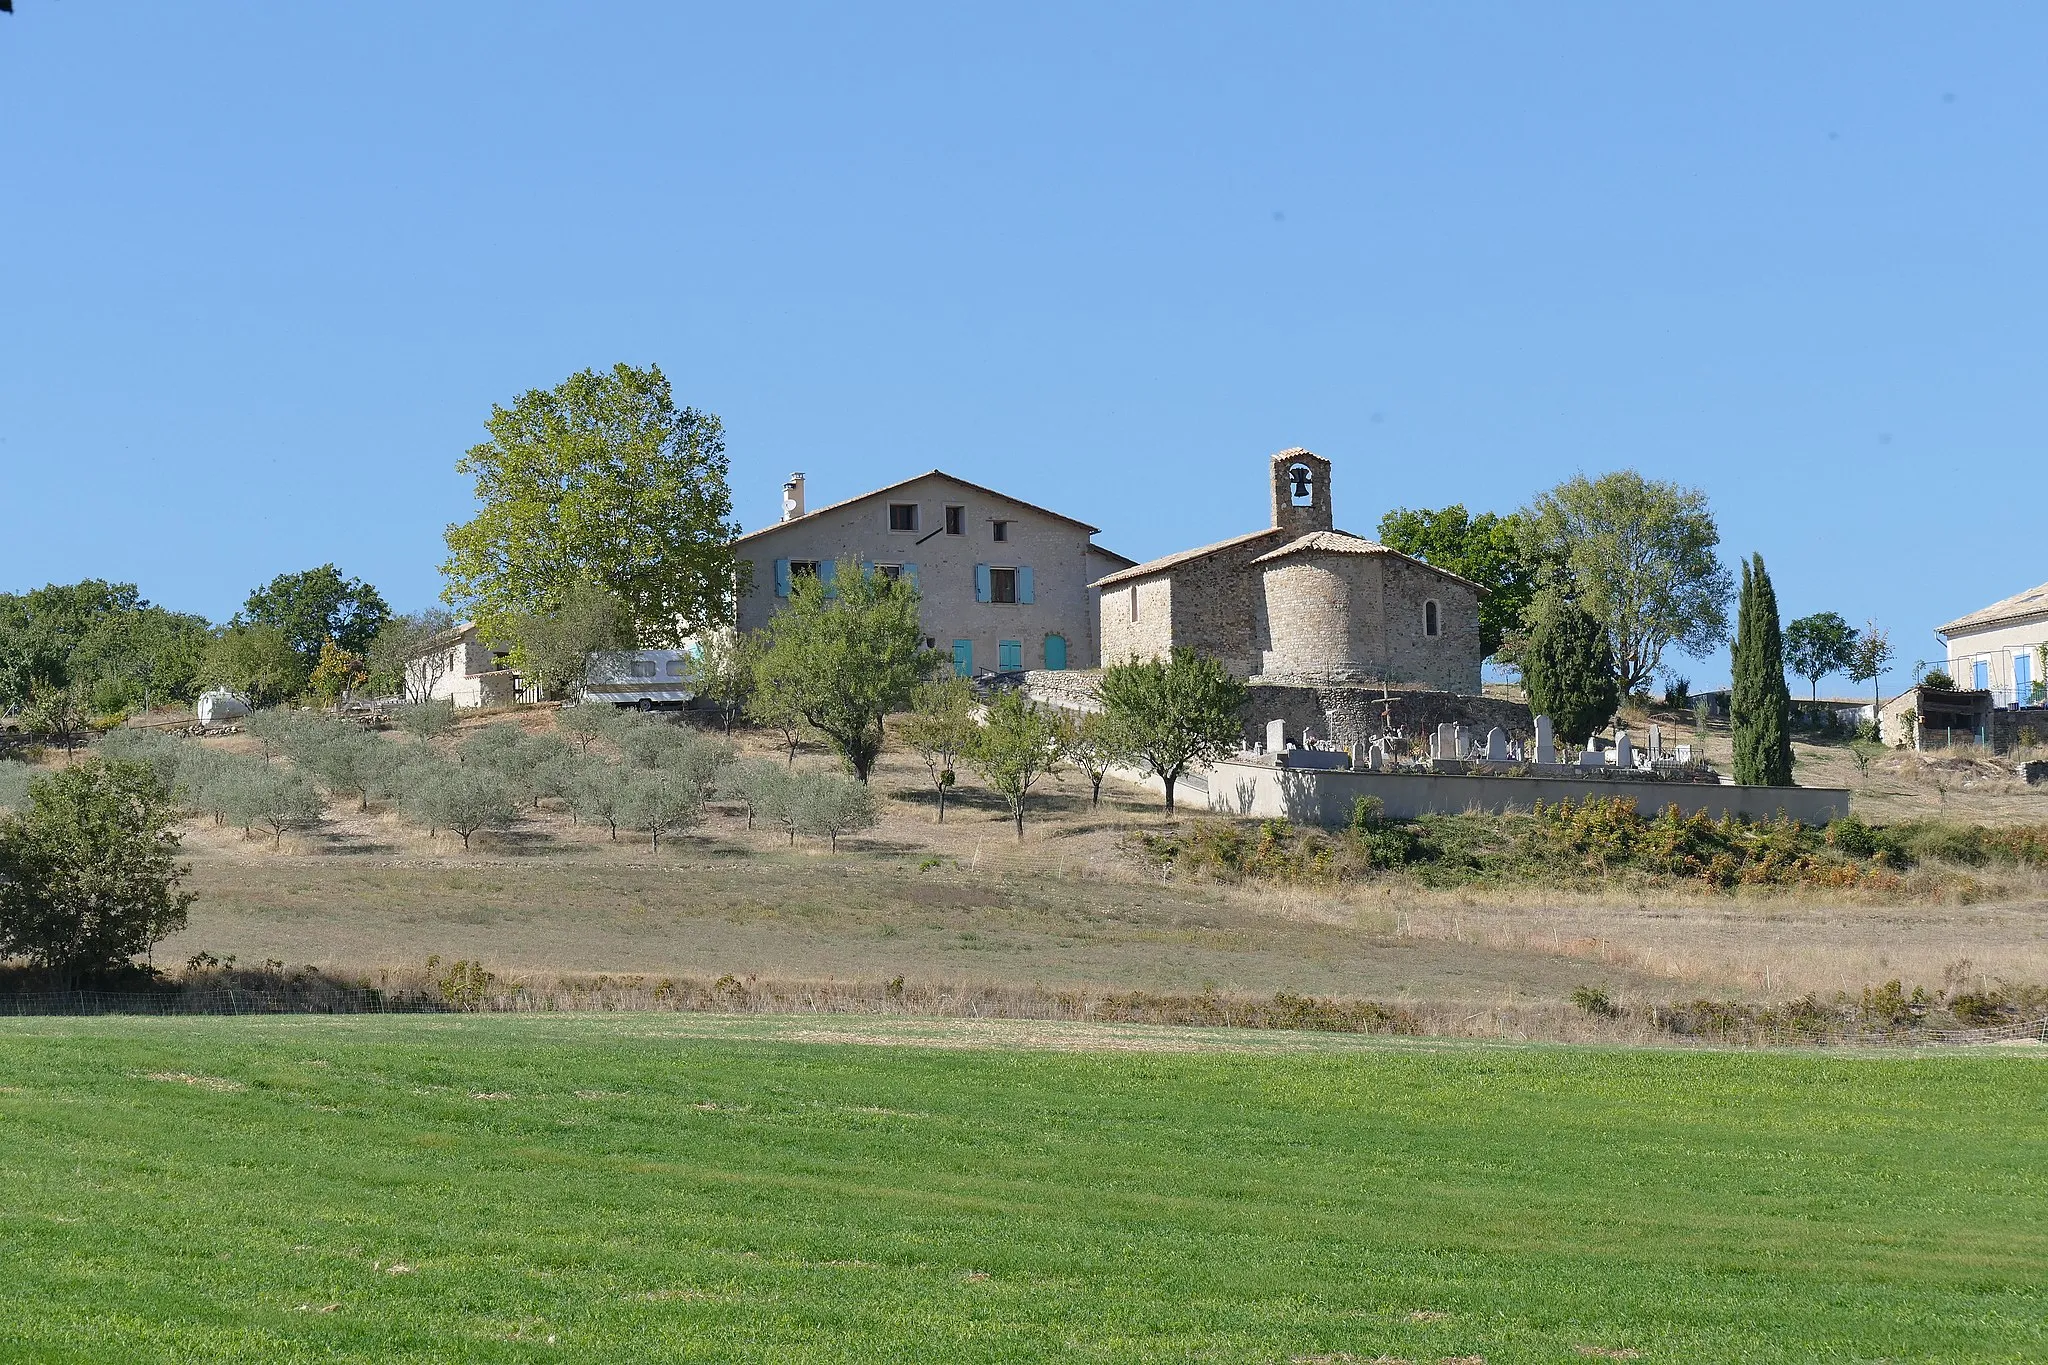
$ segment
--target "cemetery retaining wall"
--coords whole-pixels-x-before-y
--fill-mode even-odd
[[[1177,805],[1241,817],[1282,818],[1298,823],[1337,827],[1349,822],[1354,800],[1360,796],[1378,796],[1388,817],[1410,819],[1426,814],[1527,811],[1537,803],[1625,798],[1646,816],[1676,804],[1682,814],[1732,815],[1753,821],[1768,821],[1782,815],[1806,825],[1820,825],[1850,813],[1847,789],[1749,787],[1723,784],[1578,777],[1562,765],[1555,775],[1507,776],[1282,768],[1265,759],[1226,759],[1176,790]],[[1158,780],[1119,773],[1158,791]]]

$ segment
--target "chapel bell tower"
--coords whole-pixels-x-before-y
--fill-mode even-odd
[[[1330,462],[1304,449],[1295,448],[1282,451],[1272,457],[1273,526],[1296,536],[1333,529],[1333,514],[1329,482]]]

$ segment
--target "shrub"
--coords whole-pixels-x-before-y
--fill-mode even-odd
[[[451,701],[427,701],[397,708],[392,717],[400,729],[423,744],[449,731],[455,724],[455,709]]]
[[[1583,984],[1574,988],[1570,996],[1571,1002],[1587,1015],[1604,1018],[1616,1018],[1622,1013],[1612,1001],[1605,991],[1599,987]]]
[[[745,807],[748,828],[753,828],[757,817],[780,824],[790,804],[795,776],[786,765],[763,759],[749,759],[736,762],[722,772],[716,788],[722,799],[740,801]]]
[[[670,770],[656,769],[629,775],[625,785],[625,813],[632,827],[650,834],[652,847],[658,851],[660,836],[697,824],[701,818],[703,792],[696,784]]]
[[[508,827],[518,816],[512,789],[501,775],[477,764],[445,765],[424,775],[409,800],[416,817],[435,829],[447,829],[460,835],[466,851],[474,835],[483,829]]]
[[[0,953],[22,957],[69,978],[117,966],[183,927],[193,895],[178,889],[185,870],[174,862],[179,840],[172,828],[170,792],[147,765],[93,759],[30,784],[24,810],[0,820]]]
[[[822,772],[797,774],[794,796],[794,829],[810,835],[828,837],[835,852],[838,837],[874,827],[877,822],[874,798],[868,786],[836,773]]]

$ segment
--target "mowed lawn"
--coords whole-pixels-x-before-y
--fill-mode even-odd
[[[1292,1360],[2048,1360],[2048,1063],[2011,1054],[1862,1056],[1506,1047],[1061,1026],[595,1017],[0,1021],[0,1358],[44,1360]]]

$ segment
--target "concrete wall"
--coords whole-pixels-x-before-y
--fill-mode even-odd
[[[1099,659],[1093,579],[1122,564],[1101,555],[1084,527],[937,475],[927,475],[890,491],[854,500],[744,537],[736,549],[752,566],[752,584],[740,601],[739,624],[745,631],[761,627],[784,601],[775,596],[774,562],[779,559],[824,561],[849,558],[880,565],[916,564],[924,631],[939,651],[950,652],[955,639],[971,640],[976,671],[996,669],[999,641],[1018,640],[1025,668],[1043,668],[1047,634],[1064,635],[1069,667],[1093,667]],[[1028,605],[977,602],[975,565],[1032,568],[1035,601]],[[919,530],[890,531],[890,504],[911,502],[919,506]],[[965,507],[965,533],[954,537],[943,531],[946,505]],[[993,522],[1009,521],[1009,539],[993,540]]]
[[[1538,801],[1627,798],[1646,816],[1675,803],[1686,816],[1703,811],[1715,819],[1730,814],[1757,821],[1774,819],[1781,813],[1804,824],[1817,825],[1849,813],[1849,792],[1840,789],[1739,787],[1728,785],[1542,777],[1493,777],[1280,769],[1267,762],[1225,760],[1203,774],[1200,791],[1183,783],[1176,793],[1178,804],[1236,816],[1275,818],[1332,827],[1348,823],[1354,799],[1367,795],[1379,797],[1389,817],[1406,818],[1432,813],[1527,811]]]

